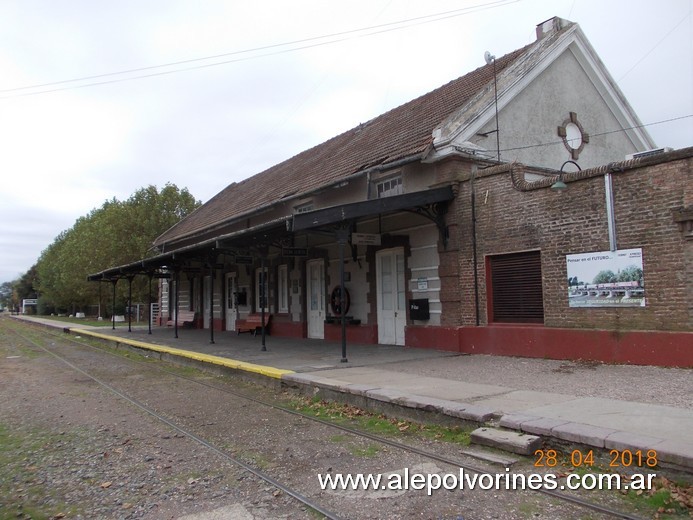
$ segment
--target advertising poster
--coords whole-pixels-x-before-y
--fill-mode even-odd
[[[566,255],[568,283],[569,307],[644,307],[646,303],[642,256],[642,248],[621,250],[585,253]]]

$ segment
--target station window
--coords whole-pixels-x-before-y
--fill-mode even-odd
[[[487,257],[487,270],[489,293],[489,322],[502,323],[544,323],[544,317],[542,275],[541,270],[541,258],[539,250],[519,253],[491,256]]]
[[[376,183],[376,192],[377,198],[382,198],[397,195],[403,194],[402,175],[397,176],[393,177],[380,181]]]
[[[304,203],[294,207],[294,210],[296,214],[304,213],[309,212],[314,210],[314,205],[312,201],[306,203]]]

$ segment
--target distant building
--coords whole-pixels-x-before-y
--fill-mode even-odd
[[[159,271],[174,273],[159,286],[162,323],[173,313],[177,294],[179,309],[194,313],[195,326],[230,332],[251,313],[271,314],[271,335],[338,340],[342,335],[341,314],[347,315],[346,337],[349,342],[393,344],[464,352],[687,366],[692,366],[693,289],[691,148],[675,151],[656,147],[577,24],[554,18],[538,25],[536,42],[497,59],[487,56],[487,65],[239,183],[232,184],[154,241],[158,256],[92,275],[93,280]],[[614,274],[598,288],[595,269]]]

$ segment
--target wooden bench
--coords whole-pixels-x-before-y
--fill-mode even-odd
[[[177,321],[178,327],[192,327],[195,319],[195,312],[187,310],[178,310]],[[167,322],[167,326],[173,326],[174,323],[173,316],[176,316],[174,311],[174,315],[170,317]]]
[[[236,321],[236,330],[238,335],[243,332],[247,332],[251,333],[255,336],[262,327],[262,315],[259,313],[253,313],[248,315],[245,319],[240,319]],[[266,331],[269,329],[271,314],[267,313],[265,315],[265,323],[264,323]]]

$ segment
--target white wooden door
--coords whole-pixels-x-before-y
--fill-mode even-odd
[[[324,263],[323,260],[315,260],[307,262],[307,313],[308,337],[316,339],[324,339],[325,299]]]
[[[384,344],[404,345],[404,332],[406,324],[406,301],[404,257],[403,248],[380,251],[376,254],[377,274],[377,302],[378,342]]]
[[[202,296],[203,302],[202,306],[203,310],[203,328],[207,329],[210,328],[210,296],[212,288],[212,278],[209,276],[205,276],[203,284],[203,292]]]
[[[235,331],[236,325],[237,313],[236,294],[237,290],[236,273],[226,273],[226,280],[226,323],[225,327],[227,331]]]

